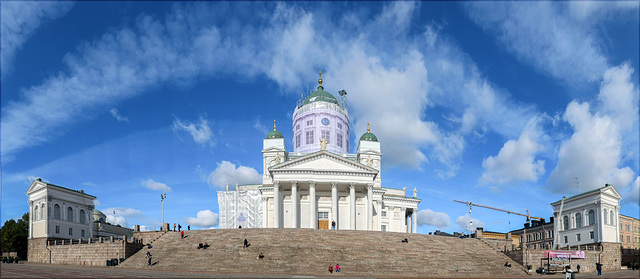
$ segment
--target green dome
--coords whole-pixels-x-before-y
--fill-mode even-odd
[[[267,136],[266,135],[266,139],[284,138],[284,137],[280,132],[276,130],[276,122],[274,119],[274,127],[273,131],[269,132]]]
[[[372,133],[370,131],[369,126],[369,122],[368,125],[367,132],[360,137],[360,140],[363,141],[372,141],[376,142],[378,141],[376,136]]]
[[[302,105],[305,105],[314,102],[319,101],[323,101],[338,104],[337,100],[331,93],[324,91],[322,85],[318,86],[318,90],[314,92],[306,98]]]

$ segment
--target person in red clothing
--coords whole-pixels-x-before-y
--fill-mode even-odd
[[[328,270],[329,270],[330,273],[333,273],[333,265],[330,265]]]
[[[340,272],[340,268],[339,264],[336,264],[336,265],[335,269],[336,273]]]
[[[181,238],[184,238],[184,231],[181,231]]]

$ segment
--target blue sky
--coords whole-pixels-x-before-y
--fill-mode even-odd
[[[323,72],[325,90],[335,93],[343,88],[348,92],[353,148],[369,121],[383,148],[383,187],[419,189],[419,232],[465,230],[468,209],[453,198],[548,218],[552,212],[549,202],[612,183],[623,196],[621,213],[638,218],[640,193],[638,99],[639,8],[637,2],[411,2],[312,2],[223,3],[211,2],[1,2],[2,17],[1,222],[20,216],[28,210],[25,192],[33,179],[39,177],[53,184],[83,190],[98,197],[96,207],[108,215],[111,222],[130,227],[137,224],[156,229],[161,223],[160,194],[166,192],[165,221],[200,228],[217,227],[217,191],[228,184],[260,182],[262,141],[275,119],[287,142],[291,146],[291,116],[300,95],[316,86],[318,70]],[[472,211],[473,222],[495,232],[520,228],[525,219],[479,208]]]

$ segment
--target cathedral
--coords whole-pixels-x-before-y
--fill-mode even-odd
[[[263,141],[263,172],[262,184],[248,185],[236,185],[235,190],[218,191],[220,228],[301,228],[351,230],[367,230],[415,233],[417,228],[418,197],[415,187],[412,196],[406,196],[406,188],[398,189],[383,187],[381,175],[382,155],[379,141],[369,128],[359,139],[355,154],[349,152],[350,125],[344,90],[340,92],[338,98],[323,89],[321,76],[316,90],[298,102],[293,113],[292,151],[288,151],[284,137],[276,128],[276,123]]]

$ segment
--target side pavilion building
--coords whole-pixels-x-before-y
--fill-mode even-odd
[[[293,151],[288,153],[284,137],[277,129],[274,120],[274,128],[263,141],[263,184],[236,186],[235,191],[218,191],[220,228],[236,228],[241,227],[337,229],[342,230],[368,230],[416,233],[417,227],[418,198],[415,187],[411,198],[405,195],[406,188],[398,189],[382,187],[381,171],[382,155],[379,140],[369,129],[360,137],[356,154],[349,153],[349,116],[343,91],[340,101],[324,90],[321,78],[317,90],[299,102],[293,113]]]

